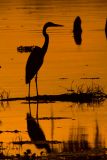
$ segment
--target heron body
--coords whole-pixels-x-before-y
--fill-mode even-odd
[[[61,25],[55,24],[51,22],[49,22],[45,24],[43,28],[43,31],[42,32],[45,38],[45,40],[43,46],[41,48],[37,46],[35,46],[30,55],[27,61],[26,68],[26,84],[29,84],[29,98],[30,96],[30,83],[34,76],[36,75],[36,82],[37,84],[37,74],[39,70],[43,63],[44,57],[47,51],[49,42],[49,36],[46,31],[48,27],[52,27],[63,26]],[[36,89],[37,89],[37,85],[36,84]]]
[[[28,59],[26,67],[26,84],[30,83],[30,82],[34,76],[35,76],[42,65],[43,63],[44,56],[42,52],[42,49],[40,47],[36,46],[31,53]]]

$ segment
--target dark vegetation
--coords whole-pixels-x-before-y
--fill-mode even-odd
[[[107,94],[105,93],[103,88],[99,85],[95,84],[90,85],[92,86],[86,86],[85,88],[83,84],[79,86],[76,86],[76,87],[75,91],[72,86],[70,89],[67,89],[67,92],[62,94],[56,95],[42,95],[34,96],[30,97],[30,100],[36,101],[39,100],[39,103],[46,103],[59,101],[66,102],[84,103],[88,103],[89,104],[94,103],[98,103],[98,104],[102,102],[107,98]],[[29,99],[29,97],[18,97],[12,98],[8,96],[11,94],[5,91],[2,91],[0,95],[0,99],[1,103],[4,101],[11,101],[20,100],[24,100],[28,101]]]
[[[19,46],[18,48],[17,46],[17,51],[22,53],[23,52],[31,52],[33,50],[34,46]]]

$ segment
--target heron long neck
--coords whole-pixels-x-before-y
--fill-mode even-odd
[[[49,38],[48,34],[46,32],[46,27],[44,27],[43,30],[43,34],[45,38],[45,41],[42,48],[44,52],[43,51],[44,56],[48,48]]]

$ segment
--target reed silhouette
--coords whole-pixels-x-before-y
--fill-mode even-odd
[[[34,48],[34,46],[21,46],[23,45],[17,47],[17,51],[22,53],[23,52],[32,52],[32,51]]]
[[[34,47],[27,61],[26,68],[26,84],[29,84],[29,90],[28,97],[30,97],[30,83],[33,77],[36,75],[35,82],[36,80],[36,87],[37,95],[38,97],[38,93],[37,80],[37,74],[39,70],[43,63],[44,57],[47,51],[49,42],[49,36],[46,31],[48,27],[57,27],[62,26],[62,25],[51,23],[53,22],[49,22],[45,24],[43,28],[43,31],[42,32],[45,38],[45,41],[42,47],[43,48],[41,48],[37,46]]]
[[[81,38],[82,31],[81,24],[81,20],[79,16],[78,15],[75,19],[74,23],[73,28],[74,39],[77,45],[80,45],[82,41],[82,36]]]
[[[107,39],[107,18],[106,20],[105,29],[105,34]]]

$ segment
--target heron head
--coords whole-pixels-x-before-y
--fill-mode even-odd
[[[48,27],[60,27],[64,25],[57,24],[52,22],[47,22],[45,25]]]
[[[52,23],[54,22],[48,22],[44,25],[43,30],[43,35],[46,35],[46,29],[49,27],[62,27],[63,25]]]
[[[50,27],[62,27],[63,25],[52,23],[54,22],[48,22],[44,25],[43,29],[45,32],[47,28]]]

